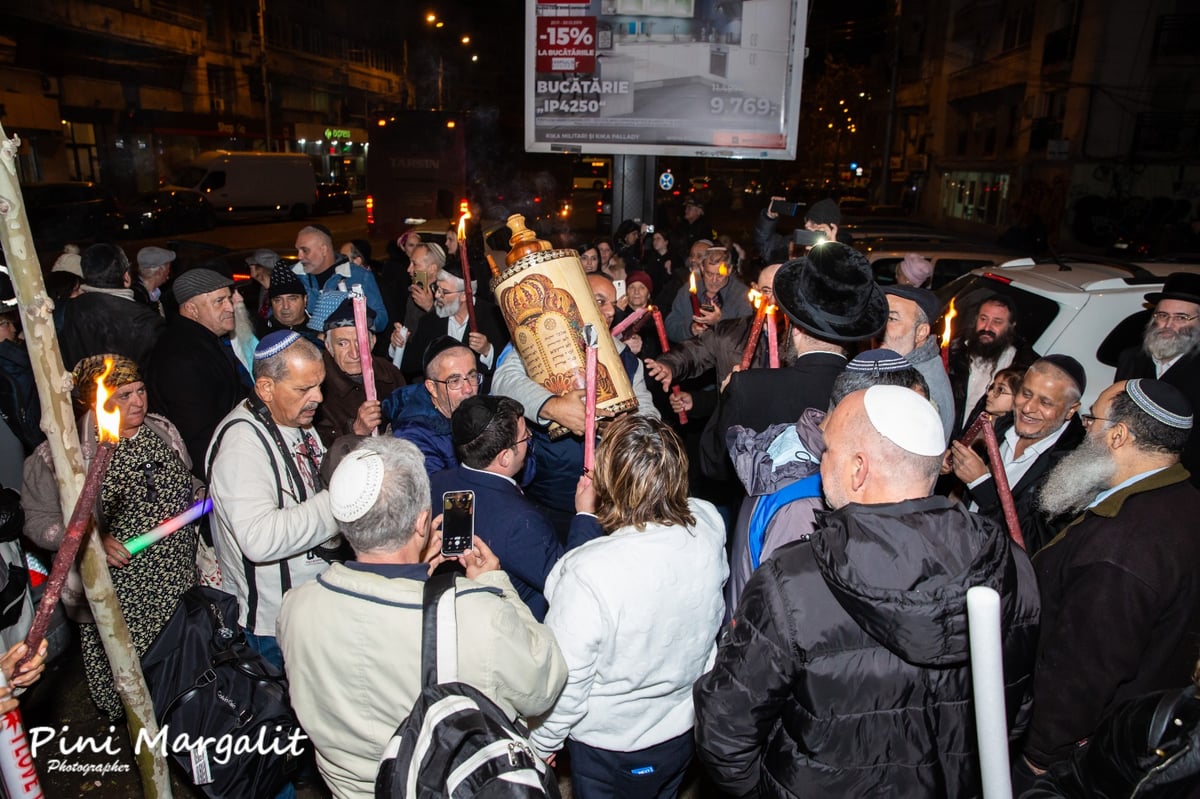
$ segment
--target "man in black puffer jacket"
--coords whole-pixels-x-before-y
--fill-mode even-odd
[[[1001,594],[1004,666],[1010,735],[1017,737],[1028,711],[1039,616],[1038,591],[1030,562],[994,522],[969,514],[961,505],[930,494],[941,461],[944,433],[937,411],[921,396],[901,386],[877,386],[848,395],[828,416],[821,470],[824,494],[834,511],[823,516],[811,537],[780,548],[750,579],[731,623],[723,631],[715,666],[695,684],[697,753],[719,786],[732,795],[840,797],[882,795],[912,797],[968,797],[980,794],[967,632],[966,590],[973,585],[988,585]]]

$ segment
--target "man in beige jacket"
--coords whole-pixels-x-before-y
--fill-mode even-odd
[[[299,586],[285,596],[278,623],[278,640],[284,654],[293,708],[316,749],[318,767],[335,798],[373,798],[376,774],[385,744],[412,707],[421,691],[420,659],[423,586],[431,567],[422,554],[440,550],[440,534],[430,524],[429,485],[422,456],[413,443],[383,436],[365,440],[335,470],[329,489],[337,527],[356,552],[356,561],[333,565],[315,581]],[[474,547],[459,557],[469,579],[457,581],[456,592],[458,677],[495,701],[511,718],[538,716],[551,708],[566,679],[566,666],[552,633],[533,618],[488,546],[477,537]]]

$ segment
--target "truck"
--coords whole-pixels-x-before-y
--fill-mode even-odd
[[[178,186],[197,190],[204,195],[218,220],[225,221],[256,219],[302,219],[312,213],[318,198],[316,173],[309,156],[297,153],[271,153],[216,150],[200,154],[172,183]]]
[[[380,120],[386,124],[375,126],[370,132],[367,163],[367,219],[370,236],[394,240],[401,232],[430,219],[456,219],[459,215],[459,204],[467,195],[467,117],[462,114],[432,111],[406,111],[396,117]]]

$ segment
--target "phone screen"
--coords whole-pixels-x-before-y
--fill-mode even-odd
[[[473,547],[474,509],[474,492],[469,490],[445,492],[443,496],[442,544],[441,551],[443,555],[455,556]]]
[[[618,300],[626,295],[626,280],[612,280],[613,284],[616,290],[617,298]]]

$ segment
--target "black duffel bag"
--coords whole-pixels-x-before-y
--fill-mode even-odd
[[[284,675],[249,646],[237,623],[237,599],[216,589],[196,585],[184,594],[175,613],[141,660],[160,729],[159,738],[141,742],[171,756],[191,777],[192,782],[210,799],[274,797],[293,777],[309,745],[291,708]]]

